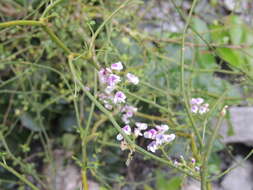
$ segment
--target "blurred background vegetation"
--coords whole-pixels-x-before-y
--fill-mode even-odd
[[[101,24],[105,24],[95,40],[95,61],[101,65],[107,65],[119,61],[124,63],[126,70],[138,75],[142,82],[138,87],[131,89],[133,95],[128,98],[139,109],[135,120],[151,123],[180,123],[177,127],[170,125],[171,129],[176,133],[190,134],[189,123],[183,108],[183,101],[180,86],[180,57],[182,33],[186,17],[191,7],[191,1],[184,0],[132,0],[114,15],[111,14],[125,2],[121,0],[0,0],[0,23],[15,20],[39,20],[49,5],[56,2],[56,6],[50,10],[45,18],[50,28],[71,51],[85,55],[89,50],[92,37]],[[62,186],[63,180],[73,179],[68,174],[72,172],[75,177],[72,181],[78,190],[80,180],[79,172],[81,155],[81,141],[77,125],[74,103],[75,93],[78,93],[77,102],[84,128],[92,106],[90,100],[74,84],[67,60],[68,56],[39,26],[15,26],[0,29],[0,156],[9,166],[25,176],[40,189],[64,189],[68,185]],[[211,105],[227,90],[225,101],[226,105],[249,106],[253,104],[253,56],[252,1],[237,1],[233,4],[226,1],[205,0],[198,3],[186,35],[185,60],[185,83],[189,97],[203,97]],[[180,189],[184,181],[184,176],[136,153],[129,167],[125,165],[127,153],[121,151],[115,137],[117,132],[104,114],[95,108],[95,112],[91,121],[88,149],[88,178],[100,184],[100,189],[116,189],[175,190]],[[95,71],[90,60],[77,56],[73,62],[83,83],[92,90],[96,87]],[[167,148],[168,155],[175,159],[182,155],[187,159],[192,157],[190,149],[190,139],[178,136],[176,142]],[[28,189],[30,188],[4,168],[0,166],[0,189]],[[227,148],[217,139],[208,169],[214,174],[221,172],[221,160],[217,153]],[[172,114],[168,114],[163,110],[148,103],[149,100],[170,110]],[[207,134],[211,131],[212,120],[208,121]],[[205,118],[196,118],[200,127]],[[147,142],[140,140],[139,144],[144,147]],[[234,133],[231,125],[230,133]]]

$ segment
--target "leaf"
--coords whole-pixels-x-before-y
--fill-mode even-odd
[[[149,186],[145,184],[144,186],[144,190],[152,190],[154,189]]]
[[[169,179],[169,180],[165,178],[164,174],[160,173],[162,172],[157,172],[157,189],[162,190],[180,190],[181,188],[182,182],[182,178],[179,176],[173,177]]]
[[[210,53],[206,51],[199,49],[198,48],[197,54],[197,58],[198,64],[200,67],[201,68],[207,69],[216,68],[217,66],[214,56]]]
[[[21,117],[20,117],[22,125],[27,128],[33,131],[39,131],[43,130],[39,127],[39,124],[27,113],[23,113],[25,114],[21,115]]]
[[[230,38],[232,42],[232,44],[238,44],[242,43],[243,38],[244,34],[244,29],[242,25],[242,20],[237,16],[233,15],[229,17],[228,17],[225,25],[229,25],[230,26],[228,31]]]
[[[180,190],[181,188],[182,182],[182,178],[177,176],[178,177],[174,177],[170,179],[167,183],[167,187],[166,190]]]
[[[71,150],[73,147],[75,141],[77,137],[74,135],[69,133],[65,133],[62,138],[63,147],[66,149],[67,149]]]
[[[205,22],[199,18],[198,17],[194,17],[192,20],[192,25],[195,30],[199,33],[201,34],[202,38],[203,38],[208,42],[210,42],[210,36],[209,29],[206,23],[207,22]],[[200,44],[205,44],[205,42],[203,42],[203,40],[199,37],[197,37],[196,41]]]
[[[232,49],[228,48],[217,48],[216,51],[220,57],[231,65],[238,68],[242,68],[245,67],[245,62],[243,57],[242,54]]]
[[[222,25],[218,24],[213,24],[215,25],[211,25],[210,28],[212,32],[211,33],[211,37],[212,41],[218,44],[221,44],[228,43],[229,39],[229,35],[226,28]]]

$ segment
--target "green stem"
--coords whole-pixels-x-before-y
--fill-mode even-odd
[[[0,28],[4,28],[14,26],[44,26],[45,24],[45,23],[41,21],[27,20],[14,20],[16,21],[12,21],[4,22],[0,23]]]
[[[169,114],[170,117],[168,120],[169,125],[177,127],[175,126],[179,126],[179,124],[178,124],[173,120],[171,118],[174,117],[174,113],[169,109],[157,104],[156,103],[152,101],[142,97],[130,92],[129,91],[122,88],[119,88],[120,90],[129,95],[133,97],[149,104],[159,109],[164,112]]]
[[[208,180],[207,182],[208,168],[208,162],[211,152],[213,145],[214,142],[216,138],[221,125],[224,117],[223,116],[221,113],[216,125],[211,137],[210,137],[205,149],[207,150],[202,158],[201,176],[201,190],[206,190],[207,188]]]
[[[239,166],[245,161],[249,158],[251,158],[249,157],[253,154],[253,150],[252,149],[244,159],[243,159],[238,163],[228,168],[228,169],[221,173],[215,176],[208,180],[209,181],[214,181],[225,175],[231,171]]]
[[[0,166],[2,167],[17,177],[27,185],[33,190],[39,190],[38,188],[29,181],[22,175],[17,172],[12,168],[1,162],[0,161]]]
[[[180,58],[181,73],[180,78],[180,84],[183,96],[184,103],[186,107],[186,111],[188,116],[190,120],[191,125],[196,136],[201,149],[202,145],[202,143],[200,133],[199,133],[192,115],[191,112],[189,105],[189,100],[188,95],[186,91],[184,74],[185,65],[184,67],[185,61],[184,63],[185,42],[185,38],[186,32],[188,28],[189,24],[191,20],[192,14],[195,6],[197,2],[197,0],[194,0],[192,5],[191,8],[188,18],[186,22],[186,24],[183,31],[182,38],[182,46]]]
[[[62,2],[64,0],[57,0],[55,1],[48,6],[43,13],[41,17],[42,18],[43,18],[47,15],[49,11]]]
[[[95,45],[95,41],[99,33],[103,28],[106,24],[106,23],[110,21],[114,15],[118,13],[121,9],[125,7],[131,0],[127,0],[119,6],[114,12],[113,10],[113,13],[105,19],[105,21],[101,24],[92,37],[90,44],[89,53],[91,56]]]
[[[48,26],[44,25],[42,27],[45,32],[49,35],[52,40],[53,41],[61,48],[62,48],[67,55],[70,55],[72,53],[70,49],[67,47],[65,45],[56,35]]]

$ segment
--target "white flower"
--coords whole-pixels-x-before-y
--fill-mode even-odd
[[[108,94],[111,94],[116,87],[117,86],[107,86],[104,91]]]
[[[139,82],[139,78],[136,76],[130,73],[126,73],[128,74],[126,76],[129,82],[135,84],[136,86]]]
[[[123,140],[123,136],[120,134],[119,133],[116,137],[117,140],[119,141]]]
[[[136,122],[135,124],[139,130],[146,130],[148,126],[146,123],[144,123]]]
[[[111,66],[112,71],[113,70],[115,70],[119,71],[123,69],[123,66],[121,62],[116,62],[118,63],[113,63]]]
[[[111,110],[113,107],[111,104],[107,103],[106,102],[105,107],[106,109]]]
[[[158,131],[158,132],[162,133],[166,132],[169,128],[168,125],[162,124],[164,125],[157,125],[155,126]]]
[[[142,136],[144,135],[142,134],[140,129],[139,128],[135,128],[134,131],[134,133],[135,137]]]
[[[129,116],[125,114],[124,113],[121,119],[122,119],[122,120],[125,124],[129,124],[130,123]]]
[[[126,96],[123,92],[120,91],[116,92],[116,93],[113,100],[114,104],[121,103],[125,103]]]

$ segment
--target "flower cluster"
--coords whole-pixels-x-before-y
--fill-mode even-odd
[[[182,169],[187,171],[191,173],[195,172],[199,172],[200,170],[200,166],[198,162],[197,163],[195,158],[187,159],[186,159],[181,155],[179,159],[174,160],[174,163],[173,161],[174,166],[178,168],[182,168]]]
[[[135,112],[137,112],[137,108],[127,103],[127,98],[125,94],[121,91],[116,90],[118,85],[125,80],[130,83],[137,85],[139,82],[139,78],[131,73],[127,73],[125,77],[120,77],[117,73],[122,70],[123,70],[123,66],[121,62],[113,63],[110,68],[102,68],[98,74],[101,87],[102,91],[98,94],[99,100],[103,102],[104,106],[109,110],[111,110],[116,107],[122,115],[121,118],[122,122],[126,125],[121,129],[125,134],[130,136],[134,139],[140,136],[142,136],[147,139],[152,139],[151,143],[147,147],[148,151],[154,152],[162,146],[163,144],[171,142],[175,138],[175,134],[165,134],[169,128],[167,125],[156,125],[155,128],[147,130],[149,126],[145,123],[137,122],[134,123],[135,128],[132,128],[133,124],[132,118]],[[127,144],[123,136],[119,133],[116,138],[119,142],[120,140],[122,149],[127,148]]]
[[[98,74],[100,83],[103,90],[99,93],[98,98],[99,96],[99,100],[103,102],[105,107],[109,110],[113,109],[116,105],[116,107],[121,107],[123,103],[124,105],[126,102],[126,95],[121,91],[116,91],[116,88],[119,83],[122,82],[122,78],[118,75],[114,73],[123,70],[123,66],[121,62],[117,62],[117,63],[112,64],[110,68],[103,68],[99,70]],[[130,73],[127,73],[126,77],[128,82],[135,84],[135,85],[139,83],[139,81],[138,77]],[[125,116],[125,120],[130,117]]]
[[[151,143],[148,144],[147,149],[148,150],[152,152],[156,152],[156,150],[160,148],[163,144],[169,143],[175,139],[175,134],[165,134],[165,132],[167,132],[169,128],[167,125],[156,125],[155,128],[150,129],[146,131],[143,133],[142,131],[146,130],[148,127],[149,126],[145,123],[136,122],[134,130],[132,131],[131,127],[129,125],[125,125],[122,129],[125,133],[127,135],[131,135],[135,138],[139,137],[137,136],[142,136],[147,139],[151,139],[152,140]],[[117,140],[121,141],[123,140],[123,136],[120,134],[117,135]]]
[[[147,147],[148,150],[152,152],[154,152],[165,143],[169,143],[175,139],[175,134],[165,134],[165,132],[167,132],[169,128],[167,125],[157,125],[156,124],[155,129],[151,129],[147,131],[144,133],[144,137],[148,139],[152,139],[153,140]]]
[[[209,104],[205,103],[204,104],[204,99],[200,98],[192,98],[190,102],[191,107],[191,111],[194,113],[204,114],[205,113],[209,111]]]

